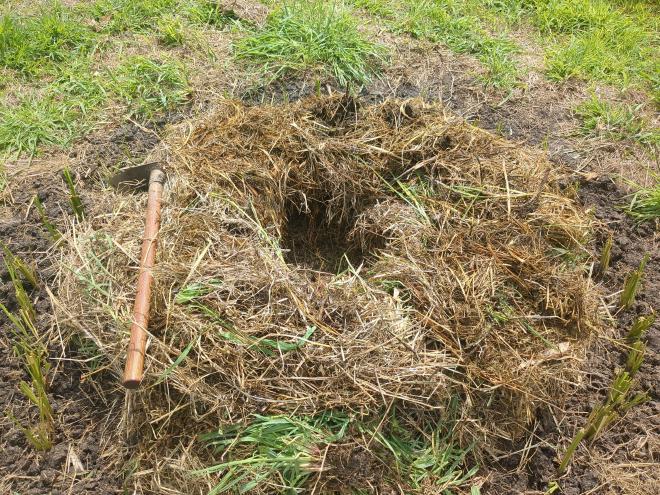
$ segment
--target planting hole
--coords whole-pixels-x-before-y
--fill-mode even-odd
[[[282,230],[282,247],[285,251],[285,259],[288,263],[315,270],[335,273],[347,267],[344,254],[355,268],[364,261],[364,253],[359,244],[350,239],[350,234],[355,224],[357,213],[353,211],[342,217],[335,216],[329,220],[326,201],[313,201],[309,199],[306,205],[298,205],[291,201],[287,203],[285,220]]]

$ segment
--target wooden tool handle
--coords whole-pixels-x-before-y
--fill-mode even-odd
[[[145,227],[141,250],[140,267],[134,306],[130,340],[122,383],[127,389],[136,389],[142,381],[146,346],[150,304],[151,290],[153,278],[152,269],[154,265],[160,221],[162,192],[164,187],[165,175],[162,170],[155,169],[150,172]]]

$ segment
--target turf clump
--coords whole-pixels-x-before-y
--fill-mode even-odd
[[[368,40],[358,29],[358,23],[350,11],[340,3],[317,1],[297,1],[286,3],[276,9],[268,16],[265,26],[254,31],[235,44],[235,56],[260,66],[267,78],[274,80],[294,71],[315,70],[335,78],[340,85],[351,83],[363,84],[369,81],[385,57],[385,51],[383,47]]]
[[[250,107],[226,100],[206,121],[183,125],[152,158],[167,161],[170,178],[163,217],[147,372],[139,411],[125,427],[134,432],[149,421],[153,427],[135,452],[141,463],[135,482],[158,493],[161,480],[188,493],[208,493],[209,486],[268,493],[338,486],[364,490],[400,488],[406,493],[470,486],[477,461],[494,453],[500,440],[522,440],[538,409],[553,406],[565,394],[596,318],[596,301],[583,266],[555,256],[557,250],[580,253],[589,239],[590,219],[558,188],[562,175],[541,154],[519,148],[422,101],[388,101],[370,107],[348,97],[317,97],[289,105]],[[91,321],[85,330],[118,373],[127,338],[130,294],[136,271],[129,267],[139,251],[141,203],[109,194],[96,205],[108,213],[77,225],[69,256],[64,256],[61,294],[68,321]],[[177,467],[161,464],[163,458],[177,459]],[[465,452],[474,445],[473,456],[466,462]],[[121,214],[111,214],[115,204],[121,204]]]

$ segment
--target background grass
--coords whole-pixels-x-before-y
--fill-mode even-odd
[[[129,31],[134,32],[148,32],[153,31],[160,16],[181,12],[181,3],[177,0],[98,0],[82,7],[83,11],[90,17],[99,23],[103,33],[116,34]]]
[[[68,105],[50,96],[41,97],[27,96],[14,105],[6,105],[0,106],[0,149],[20,153],[25,152],[32,154],[36,152],[39,146],[52,145],[59,147],[64,147],[70,144],[74,136],[78,134],[76,111]]]
[[[213,0],[99,0],[74,4],[44,1],[19,15],[5,8],[0,19],[0,62],[4,77],[4,91],[0,86],[0,114],[7,117],[0,124],[0,151],[36,153],[43,146],[68,146],[104,116],[104,109],[118,101],[124,104],[127,116],[147,120],[188,102],[187,64],[212,53],[203,43],[206,31],[234,29],[234,55],[262,74],[261,84],[295,73],[310,71],[318,77],[333,77],[340,85],[369,83],[387,60],[387,52],[361,28],[366,16],[393,32],[445,45],[456,52],[472,55],[483,64],[482,83],[507,91],[521,84],[524,67],[519,62],[515,30],[533,28],[545,53],[545,73],[550,80],[582,79],[589,83],[610,84],[623,91],[631,89],[648,92],[650,99],[660,106],[660,37],[658,33],[658,6],[648,2],[589,0],[350,0],[349,4],[360,9],[361,17],[342,1],[299,0],[267,1],[272,11],[263,27],[239,20],[234,13]],[[612,140],[624,139],[655,147],[658,132],[643,116],[640,108],[586,102],[575,110],[582,123],[582,132]],[[157,42],[163,54],[140,59],[133,70],[124,61],[110,73],[98,65],[104,54],[121,51],[126,38],[135,43]],[[19,88],[11,80],[22,81]]]
[[[576,114],[581,118],[581,133],[593,137],[599,137],[612,140],[628,140],[635,141],[641,144],[655,146],[660,145],[660,130],[656,128],[640,115],[640,109],[628,105],[607,102],[594,95],[589,99],[585,101],[577,107]]]
[[[187,102],[189,90],[185,64],[174,57],[163,57],[159,60],[142,57],[127,57],[111,70],[105,69],[99,59],[121,47],[120,33],[138,34],[147,32],[158,40],[165,50],[189,43],[189,20],[196,8],[203,8],[208,2],[161,0],[146,0],[135,2],[120,0],[102,0],[95,2],[67,6],[57,2],[41,2],[31,10],[5,13],[0,18],[0,65],[4,73],[4,91],[0,90],[0,152],[7,154],[35,154],[43,147],[66,148],[103,118],[105,108],[111,103],[120,102],[126,107],[125,115],[146,121]],[[90,27],[93,20],[98,23],[96,30]],[[11,79],[18,81],[20,85],[10,84]]]
[[[540,42],[545,48],[546,75],[551,79],[561,81],[571,78],[608,83],[622,89],[639,88],[649,91],[655,101],[660,102],[660,38],[658,28],[657,8],[645,2],[593,0],[487,0],[483,1],[510,21],[520,22],[524,20],[537,28],[540,35]]]

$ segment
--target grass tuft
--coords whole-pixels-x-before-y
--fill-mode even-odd
[[[263,71],[272,81],[293,72],[309,69],[321,70],[335,78],[342,87],[352,82],[363,84],[369,81],[385,58],[384,48],[366,39],[358,30],[358,21],[342,2],[304,1],[296,0],[285,4],[271,12],[263,29],[253,31],[235,44],[235,56],[263,66]]]
[[[460,488],[479,471],[477,465],[467,470],[462,469],[468,450],[461,449],[453,444],[451,426],[453,420],[444,425],[440,424],[426,424],[421,428],[410,428],[398,417],[396,407],[388,418],[387,426],[379,429],[367,424],[357,424],[358,430],[372,439],[387,455],[380,453],[378,456],[384,465],[393,465],[397,473],[397,477],[416,492],[427,487],[434,487],[438,492],[451,493],[453,488]],[[447,419],[454,414],[455,400],[447,410]]]
[[[364,449],[365,455],[391,468],[390,478],[394,483],[402,482],[416,492],[424,487],[433,487],[440,490],[462,487],[477,471],[476,467],[465,471],[463,467],[466,451],[453,446],[450,434],[443,433],[444,429],[436,425],[424,432],[411,429],[399,418],[395,409],[380,421],[359,420],[337,411],[327,411],[314,416],[255,415],[248,424],[233,424],[202,436],[201,440],[213,447],[222,455],[222,462],[196,472],[197,476],[221,472],[220,482],[211,490],[211,494],[223,493],[232,490],[242,494],[258,488],[273,493],[298,493],[308,487],[313,476],[324,467],[325,458],[330,448],[346,444],[346,438],[350,432],[357,431],[365,438],[370,438],[371,447]]]
[[[185,27],[182,20],[180,18],[173,16],[164,16],[158,20],[157,27],[159,42],[166,46],[170,47],[183,45],[186,38]]]
[[[660,218],[660,183],[651,188],[640,189],[632,195],[630,203],[625,210],[629,215],[639,222],[656,220]]]
[[[93,44],[93,32],[73,17],[70,11],[55,1],[49,5],[45,5],[37,15],[18,18],[8,15],[3,16],[0,20],[0,65],[13,69],[25,74],[33,74],[42,72],[46,70],[52,70],[66,61],[71,60],[89,52]]]
[[[273,416],[256,415],[248,425],[235,424],[203,436],[201,440],[206,442],[222,453],[227,460],[197,473],[198,474],[223,473],[221,481],[212,489],[211,494],[221,493],[234,489],[244,493],[258,486],[268,486],[276,493],[293,493],[304,486],[313,471],[323,447],[342,439],[349,425],[349,417],[340,413],[329,412],[313,417]]]
[[[76,121],[77,113],[67,104],[52,97],[38,98],[30,95],[24,98],[15,106],[6,105],[0,105],[0,150],[10,153],[20,154],[24,153],[35,154],[40,146],[51,145],[58,147],[67,147],[77,135],[80,128]]]
[[[640,108],[632,108],[628,106],[613,104],[599,99],[594,95],[589,99],[585,101],[576,108],[576,115],[582,119],[581,131],[584,135],[615,140],[629,140],[653,146],[660,144],[660,130],[654,128],[638,115]]]
[[[148,120],[156,116],[160,112],[172,109],[187,102],[190,91],[186,70],[182,63],[171,59],[159,60],[154,60],[139,56],[128,58],[116,71],[111,73],[110,88],[125,102],[128,107],[130,115],[137,116]]]
[[[188,15],[193,22],[217,28],[223,28],[228,25],[235,24],[240,24],[241,22],[237,15],[232,11],[227,9],[217,1],[208,1],[203,1],[197,2],[189,8]]]

